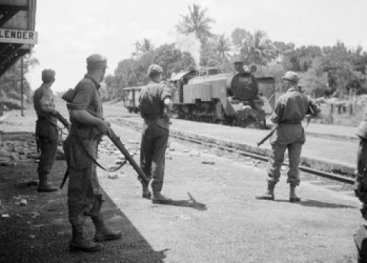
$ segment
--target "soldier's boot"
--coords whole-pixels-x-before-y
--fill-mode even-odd
[[[172,203],[172,199],[166,197],[159,192],[155,192],[153,191],[152,199],[152,203],[159,204],[167,204]]]
[[[93,216],[91,217],[96,229],[95,236],[95,241],[98,242],[106,241],[117,240],[122,238],[122,233],[120,232],[115,232],[105,225],[102,215],[97,215],[99,216]]]
[[[48,174],[44,173],[39,173],[39,182],[37,190],[39,192],[52,192],[57,191],[57,188],[51,186],[48,182]]]
[[[296,194],[295,190],[296,186],[294,185],[290,185],[290,189],[289,202],[300,202],[301,200]]]
[[[72,239],[69,246],[71,251],[95,252],[101,251],[104,247],[102,243],[98,242],[95,242],[86,238],[86,228],[84,224],[79,224],[81,225],[72,225]]]
[[[146,185],[142,183],[142,197],[147,199],[151,199],[152,194],[150,190],[149,192],[149,182],[148,185]]]
[[[268,182],[268,186],[266,191],[265,193],[260,195],[256,195],[255,198],[261,200],[274,200],[275,196],[274,195],[275,184],[270,182]]]

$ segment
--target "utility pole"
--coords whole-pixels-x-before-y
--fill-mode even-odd
[[[23,80],[24,76],[22,75],[24,75],[23,68],[23,55],[21,58],[21,116],[24,117],[24,112],[23,108],[24,104],[23,100],[24,90]]]

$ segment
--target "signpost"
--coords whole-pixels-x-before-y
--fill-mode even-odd
[[[0,42],[3,43],[8,43],[29,44],[37,44],[38,38],[38,33],[35,31],[22,30],[16,29],[12,29],[0,28]]]

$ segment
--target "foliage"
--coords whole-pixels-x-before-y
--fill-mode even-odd
[[[0,99],[8,109],[20,109],[21,105],[21,60],[19,59],[15,64],[10,67],[0,78]],[[23,59],[23,73],[24,75],[28,73],[32,67],[38,64],[38,60],[31,55],[26,55]],[[23,84],[24,100],[29,102],[31,98],[31,89],[28,82],[24,77]]]
[[[224,34],[216,35],[210,30],[214,20],[206,14],[208,10],[196,4],[189,6],[187,14],[181,16],[176,28],[179,33],[188,36],[194,34],[198,42],[196,47],[200,45],[200,58],[199,65],[219,68],[223,72],[233,72],[233,58],[239,56],[249,65],[256,64],[258,69],[256,76],[271,76],[275,78],[277,88],[281,88],[280,80],[286,71],[291,70],[297,72],[301,75],[301,86],[306,93],[314,97],[334,95],[342,97],[352,91],[358,94],[367,93],[367,78],[366,74],[367,54],[362,47],[358,47],[354,50],[348,49],[341,41],[332,46],[323,47],[312,45],[296,47],[294,43],[288,43],[281,41],[272,41],[264,31],[258,30],[252,32],[243,28],[235,28],[231,33],[229,38]],[[191,69],[196,66],[192,54],[182,51],[176,47],[175,43],[164,44],[156,48],[149,39],[144,39],[135,43],[135,50],[130,58],[123,59],[119,64],[113,75],[106,76],[106,92],[102,95],[109,99],[123,96],[123,88],[147,84],[148,80],[146,72],[150,64],[157,63],[163,67],[163,74],[165,79],[169,78],[172,73]],[[177,46],[183,46],[179,40]]]
[[[125,59],[119,62],[118,66],[113,75],[108,75],[105,79],[106,89],[102,94],[104,99],[124,98],[123,88],[127,87],[139,86],[147,84],[149,80],[146,73],[149,66],[154,63],[163,67],[163,78],[168,79],[172,73],[195,68],[195,62],[192,56],[187,52],[182,52],[174,46],[176,44],[165,44],[154,49],[152,44],[149,49],[141,49],[138,56],[134,53],[131,58]]]
[[[276,58],[277,56],[276,48],[271,41],[267,36],[266,32],[259,30],[255,31],[253,34],[245,30],[246,29],[236,28],[232,33],[232,38],[233,42],[236,47],[239,54],[243,59],[245,61],[250,64],[262,65],[266,65]]]
[[[181,15],[182,20],[176,26],[177,32],[187,35],[193,32],[197,38],[200,42],[201,46],[200,55],[200,65],[206,66],[209,59],[209,52],[210,48],[208,46],[209,44],[208,39],[214,36],[211,31],[211,23],[215,22],[214,20],[206,15],[207,9],[203,8],[199,5],[193,4],[192,7],[188,6],[188,15]]]

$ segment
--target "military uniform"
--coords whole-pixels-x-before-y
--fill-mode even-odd
[[[268,167],[268,181],[275,184],[279,181],[280,173],[280,169],[284,159],[284,152],[288,149],[289,167],[287,183],[298,186],[300,182],[299,175],[299,169],[298,169],[302,147],[305,142],[305,138],[304,129],[301,122],[305,118],[306,114],[310,114],[310,107],[315,114],[319,114],[320,110],[318,106],[298,89],[296,88],[290,88],[284,95],[280,96],[277,102],[273,113],[270,120],[278,126],[278,127],[270,139],[272,150],[269,160]]]
[[[106,240],[112,240],[121,238],[121,233],[115,233],[108,228],[105,224],[101,213],[101,209],[103,200],[102,191],[98,181],[95,161],[97,158],[98,145],[101,139],[102,135],[97,126],[79,116],[78,119],[73,118],[74,111],[85,112],[88,116],[90,115],[96,119],[103,119],[103,113],[101,97],[99,91],[100,85],[92,75],[86,74],[74,89],[70,98],[65,98],[68,102],[67,106],[70,112],[71,128],[68,136],[64,143],[64,147],[65,155],[68,167],[67,173],[69,177],[68,195],[68,202],[69,220],[72,226],[73,236],[70,246],[70,250],[80,250],[88,252],[94,252],[103,249],[103,245],[99,242]],[[106,60],[101,55],[95,54],[87,58],[87,62],[88,74],[90,70],[97,70],[98,76],[104,76],[104,71],[106,67]],[[91,217],[96,229],[95,238],[95,242],[89,239],[87,234],[86,221],[87,217]]]
[[[278,98],[272,115],[271,120],[277,127],[270,139],[271,146],[272,148],[268,163],[268,179],[268,190],[266,194],[256,197],[259,199],[274,200],[274,188],[280,177],[280,169],[284,160],[285,151],[288,150],[289,166],[287,182],[290,184],[290,202],[298,202],[301,200],[295,194],[295,187],[300,184],[299,171],[299,166],[302,147],[305,142],[305,136],[304,129],[302,125],[302,121],[305,117],[308,114],[316,116],[321,112],[320,108],[300,90],[296,83],[298,83],[299,77],[295,72],[288,71],[283,78],[289,82],[286,83],[293,83],[287,91],[287,92]]]
[[[69,219],[72,224],[83,224],[88,216],[99,213],[102,202],[102,193],[98,181],[96,170],[96,166],[87,154],[85,150],[95,159],[97,158],[98,145],[101,135],[96,127],[85,125],[76,121],[71,119],[72,124],[70,130],[69,135],[64,143],[64,149],[68,167],[69,182],[68,195]],[[69,110],[86,110],[94,116],[99,118],[103,118],[103,113],[101,99],[99,91],[100,84],[87,75],[80,81],[75,88],[75,94],[72,103],[67,104]],[[83,143],[84,147],[80,144]]]
[[[149,84],[141,89],[139,99],[141,116],[144,120],[141,143],[140,158],[140,166],[149,179],[151,177],[151,187],[153,192],[153,196],[160,193],[163,186],[165,163],[165,155],[169,134],[169,124],[168,120],[164,115],[164,101],[166,98],[170,98],[170,91],[164,84],[151,81]],[[142,197],[150,197],[148,196],[144,196],[144,192]]]
[[[40,151],[40,159],[38,167],[39,183],[38,191],[43,192],[47,192],[56,191],[57,189],[48,185],[48,176],[51,171],[56,155],[58,140],[57,120],[59,119],[65,127],[69,126],[68,122],[55,111],[54,96],[49,83],[53,83],[55,73],[51,70],[45,70],[42,73],[42,77],[44,82],[35,92],[33,98],[34,107],[38,118],[36,122],[36,130],[37,146]]]

